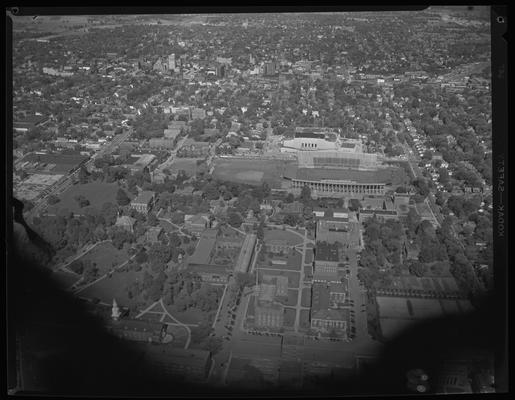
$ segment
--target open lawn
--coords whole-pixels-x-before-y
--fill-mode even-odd
[[[305,279],[311,279],[313,275],[313,268],[310,264],[309,266],[304,266],[304,271]]]
[[[158,313],[149,313],[147,312],[139,318],[139,319],[152,322],[160,322],[162,317],[162,314]]]
[[[302,290],[301,305],[304,307],[310,307],[311,305],[311,289],[309,288],[303,288]]]
[[[296,310],[293,308],[284,308],[284,323],[285,327],[293,327],[295,323],[296,314]]]
[[[197,324],[209,317],[207,313],[195,308],[190,308],[185,311],[180,312],[176,310],[174,306],[172,305],[166,307],[169,313],[175,318],[182,323],[187,324]]]
[[[280,297],[276,299],[282,304],[286,306],[295,306],[297,305],[298,297],[298,290],[292,289],[288,289],[288,296],[286,297]]]
[[[255,313],[255,296],[251,295],[253,296],[250,296],[247,310],[246,317],[254,317]]]
[[[126,306],[131,303],[131,299],[128,298],[126,287],[136,280],[142,281],[143,271],[136,272],[134,271],[130,271],[126,272],[114,272],[111,277],[112,278],[107,277],[84,290],[80,294],[81,297],[92,298],[98,298],[103,302],[111,304],[114,297],[120,306]]]
[[[290,161],[256,159],[258,160],[240,159],[226,159],[221,158],[214,160],[215,167],[213,173],[214,177],[222,181],[228,181],[238,183],[243,183],[253,185],[259,185],[266,181],[272,188],[280,188],[283,174],[286,166]]]
[[[288,277],[288,288],[299,289],[300,275],[298,272],[290,271],[282,271],[273,269],[265,268],[259,268],[258,273],[258,282],[262,282],[263,276],[264,274],[278,276],[284,276]]]
[[[110,202],[116,205],[117,204],[116,197],[119,187],[117,183],[113,183],[91,182],[93,183],[81,184],[77,184],[71,187],[59,196],[61,201],[54,205],[48,207],[48,213],[53,214],[57,214],[59,209],[61,210],[65,208],[74,213],[80,214],[84,213],[85,208],[80,208],[77,202],[74,198],[79,195],[83,195],[90,203],[90,207],[94,207],[100,210],[103,204],[107,202]],[[126,191],[128,197],[132,199],[135,196]]]
[[[308,310],[302,310],[301,309],[299,318],[300,318],[299,322],[299,326],[304,329],[309,329],[310,327],[310,311]]]
[[[312,264],[313,260],[313,251],[311,249],[307,249],[306,251],[305,258],[305,264]]]
[[[187,331],[184,327],[173,325],[168,325],[167,328],[167,333],[173,335],[174,339],[171,343],[167,344],[170,346],[178,348],[184,348],[185,345],[187,340],[188,335]],[[168,322],[170,322],[165,319],[164,323]]]
[[[292,232],[286,230],[278,229],[266,229],[264,232],[264,239],[265,243],[274,240],[282,240],[286,241],[288,245],[294,246],[302,243],[303,239],[298,235]],[[303,231],[298,233],[303,234]]]
[[[166,233],[177,232],[178,230],[178,229],[168,222],[163,220],[159,220],[159,224],[163,229]]]
[[[128,260],[129,257],[124,249],[119,250],[113,246],[111,242],[105,242],[100,244],[87,253],[83,256],[78,259],[82,261],[89,260],[93,263],[95,263],[98,269],[99,276],[103,275],[109,271],[114,267]]]

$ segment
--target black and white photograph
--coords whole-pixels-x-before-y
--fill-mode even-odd
[[[497,69],[494,51],[506,19],[491,6],[436,6],[336,9],[213,8],[146,10],[67,8],[62,14],[49,6],[33,13],[21,7],[7,9],[7,124],[6,135],[8,234],[7,292],[8,386],[10,395],[139,397],[144,396],[381,396],[427,394],[505,393],[507,388],[506,314],[493,301],[503,295],[504,246],[505,160],[496,154],[494,143],[504,143],[503,120],[496,111],[496,97],[508,68]]]

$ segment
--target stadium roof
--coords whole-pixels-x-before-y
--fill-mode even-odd
[[[380,173],[377,171],[364,171],[345,169],[315,168],[298,168],[292,178],[300,180],[319,181],[327,180],[355,182],[365,184],[376,184],[385,183],[389,180],[385,178],[384,173]]]

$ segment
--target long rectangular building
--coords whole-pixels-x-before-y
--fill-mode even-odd
[[[256,242],[257,236],[254,234],[248,234],[245,238],[244,242],[243,242],[241,251],[238,258],[235,268],[235,272],[245,273],[248,271],[254,250]]]
[[[312,151],[299,151],[297,154],[299,167],[304,168],[332,168],[345,169],[368,170],[375,170],[378,166],[377,154],[373,153],[366,153],[337,150],[324,150]]]

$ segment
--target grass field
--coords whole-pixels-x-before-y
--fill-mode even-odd
[[[301,328],[308,329],[310,328],[310,311],[308,310],[302,310],[300,311],[299,320],[299,325]]]
[[[286,306],[293,306],[297,305],[298,297],[298,290],[294,289],[288,289],[288,294],[287,298],[279,298],[278,301],[282,304]]]
[[[83,256],[78,259],[82,261],[86,260],[90,260],[92,263],[96,263],[98,270],[99,276],[104,274],[111,270],[113,267],[118,265],[124,262],[129,258],[125,250],[119,250],[114,247],[111,242],[105,242],[97,246]]]
[[[289,288],[298,289],[300,280],[300,273],[293,271],[283,271],[265,268],[259,268],[258,273],[258,282],[262,282],[263,276],[264,274],[278,276],[284,276],[288,277],[288,284]]]
[[[146,314],[142,315],[139,319],[147,321],[156,322],[160,322],[161,318],[162,318],[162,314],[154,313],[144,313]]]
[[[81,297],[92,298],[98,298],[103,302],[112,303],[114,297],[120,306],[126,306],[131,303],[131,299],[128,298],[126,288],[128,285],[137,280],[142,280],[143,275],[143,271],[136,272],[134,271],[130,271],[126,272],[114,272],[110,279],[109,276],[79,293]]]
[[[286,230],[278,229],[265,229],[264,232],[264,241],[265,243],[272,240],[286,240],[287,244],[292,246],[297,245],[302,243],[303,239],[298,235],[292,232]],[[304,232],[298,232],[302,234]]]
[[[311,305],[311,289],[307,288],[303,288],[302,290],[301,305],[304,307],[310,307]]]
[[[281,177],[287,164],[292,162],[277,160],[259,160],[237,159],[216,159],[213,175],[216,179],[238,183],[243,183],[253,185],[259,185],[263,182],[267,182],[272,188],[280,188],[282,179]]]
[[[185,345],[187,340],[188,335],[187,331],[184,327],[171,325],[168,325],[167,329],[167,333],[173,335],[174,339],[169,345],[173,347],[180,348],[184,348]],[[166,320],[165,320],[164,322],[170,322]]]
[[[304,272],[305,278],[312,278],[313,272],[313,267],[310,265],[306,266],[304,266]]]
[[[295,323],[296,314],[296,310],[293,308],[284,308],[284,325],[287,327],[293,327]]]
[[[116,196],[119,186],[115,183],[109,183],[93,182],[82,185],[78,184],[73,186],[59,196],[61,201],[54,205],[48,207],[48,213],[53,214],[57,214],[58,210],[67,209],[72,212],[79,214],[83,213],[85,210],[80,208],[77,202],[74,198],[79,195],[83,195],[90,202],[90,206],[94,207],[100,210],[103,204],[107,202],[110,202],[116,205]],[[135,196],[126,191],[128,197],[132,199]]]
[[[197,324],[208,317],[207,313],[195,308],[191,308],[185,311],[181,312],[177,311],[173,306],[167,306],[168,312],[175,318],[182,323],[187,324]]]
[[[255,296],[251,295],[253,296],[250,296],[248,305],[247,310],[246,317],[254,317],[255,313]]]
[[[309,249],[307,249],[305,257],[305,264],[311,264],[313,261],[313,251],[312,251]]]

